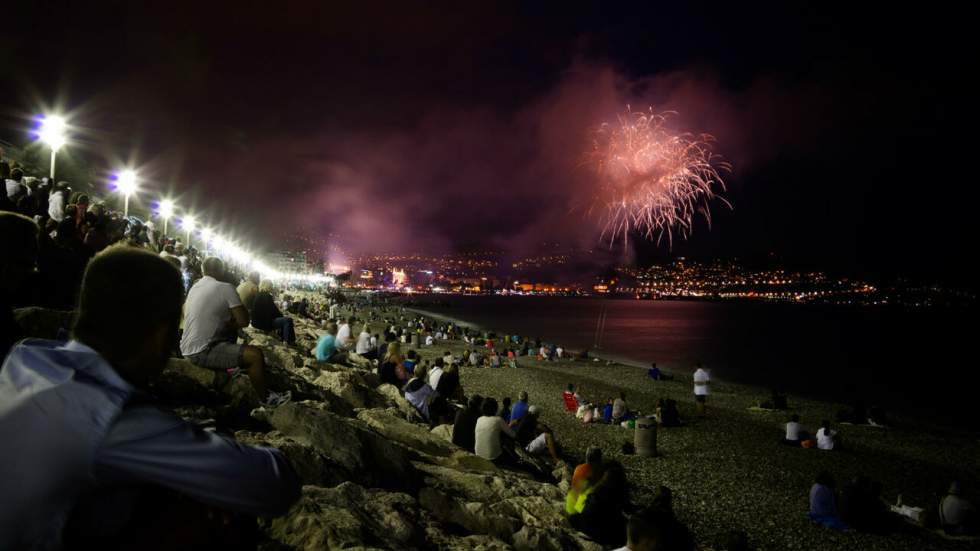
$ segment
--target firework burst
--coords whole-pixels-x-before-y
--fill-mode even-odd
[[[731,204],[715,193],[715,186],[724,192],[725,185],[719,171],[731,171],[731,165],[712,152],[713,137],[709,135],[674,134],[665,125],[672,112],[635,112],[627,108],[627,113],[618,117],[618,124],[603,124],[593,133],[593,146],[589,158],[598,175],[598,189],[591,209],[601,211],[604,220],[602,239],[609,237],[611,245],[620,235],[626,242],[631,231],[641,231],[647,239],[666,240],[671,245],[675,234],[687,238],[692,230],[695,217],[700,212],[711,226],[709,204],[715,197],[731,208]]]

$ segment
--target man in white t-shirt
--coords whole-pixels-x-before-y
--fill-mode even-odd
[[[206,258],[202,265],[203,277],[191,287],[184,305],[184,330],[180,344],[181,353],[187,359],[199,367],[232,373],[241,367],[247,373],[258,396],[270,405],[278,405],[289,398],[267,390],[264,374],[264,358],[261,349],[254,346],[237,344],[237,330],[250,324],[249,314],[243,305],[235,288],[231,284],[220,281],[224,273],[224,264],[219,258]]]
[[[372,350],[371,341],[372,337],[368,331],[368,326],[365,322],[365,324],[358,336],[358,338],[355,347],[355,351],[358,355],[365,356],[369,356]]]
[[[351,324],[354,320],[353,318],[349,318],[339,326],[338,332],[336,338],[336,347],[342,350],[351,348],[352,343],[352,333]]]
[[[434,338],[431,334],[426,336],[425,341],[425,345],[428,346],[433,346],[434,344]]]
[[[698,363],[698,367],[693,376],[694,388],[694,392],[696,403],[696,409],[699,415],[705,415],[706,401],[709,391],[710,377],[707,371]]]
[[[434,367],[429,371],[428,376],[428,383],[433,389],[437,389],[439,381],[443,373],[444,362],[442,358],[437,358],[434,363]]]
[[[800,446],[802,438],[805,434],[802,426],[799,422],[800,418],[798,414],[792,414],[790,421],[785,425],[786,432],[784,441],[787,445],[796,446]]]

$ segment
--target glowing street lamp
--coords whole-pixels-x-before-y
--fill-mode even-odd
[[[128,217],[128,208],[130,196],[137,191],[137,176],[135,171],[131,170],[123,170],[116,175],[116,189],[124,195],[124,217]]]
[[[160,202],[159,207],[159,214],[164,221],[164,225],[163,234],[165,238],[167,234],[168,222],[174,212],[174,205],[173,201],[165,199]]]
[[[38,133],[39,140],[49,146],[51,150],[51,157],[50,176],[53,181],[55,174],[55,161],[57,152],[66,142],[66,123],[63,117],[55,115],[46,115],[40,122]]]
[[[182,222],[183,228],[186,232],[187,247],[190,247],[191,243],[191,235],[193,231],[196,226],[196,220],[191,216],[185,216]]]

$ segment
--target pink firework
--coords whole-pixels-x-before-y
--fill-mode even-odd
[[[711,226],[709,202],[716,197],[731,209],[730,204],[715,193],[715,185],[724,192],[725,184],[718,171],[731,171],[731,166],[712,151],[713,136],[707,135],[674,134],[664,125],[672,112],[634,112],[627,108],[627,113],[618,117],[618,125],[605,123],[595,131],[590,159],[597,172],[599,185],[593,208],[603,211],[604,225],[601,238],[610,237],[610,245],[619,235],[626,241],[631,231],[639,230],[650,240],[656,235],[658,243],[666,235],[669,245],[677,233],[685,238],[690,235],[696,214],[701,213]]]

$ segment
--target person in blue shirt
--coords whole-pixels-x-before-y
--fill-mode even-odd
[[[526,415],[529,407],[528,400],[528,393],[525,391],[521,391],[519,395],[519,400],[515,403],[511,409],[510,418],[510,426],[516,426],[521,419]]]
[[[318,362],[330,362],[333,357],[337,355],[336,338],[338,327],[336,323],[330,322],[327,326],[327,333],[320,338],[314,352]]]
[[[166,365],[177,336],[184,291],[180,272],[169,262],[145,250],[122,246],[106,249],[89,263],[81,285],[76,320],[69,343],[32,339],[15,344],[0,370],[0,437],[6,453],[0,454],[0,549],[86,547],[93,541],[112,541],[130,527],[126,523],[146,520],[131,514],[147,493],[167,492],[177,514],[201,504],[229,513],[262,516],[283,515],[300,496],[301,482],[283,454],[275,449],[249,446],[193,426],[177,416],[155,406],[147,390]]]

